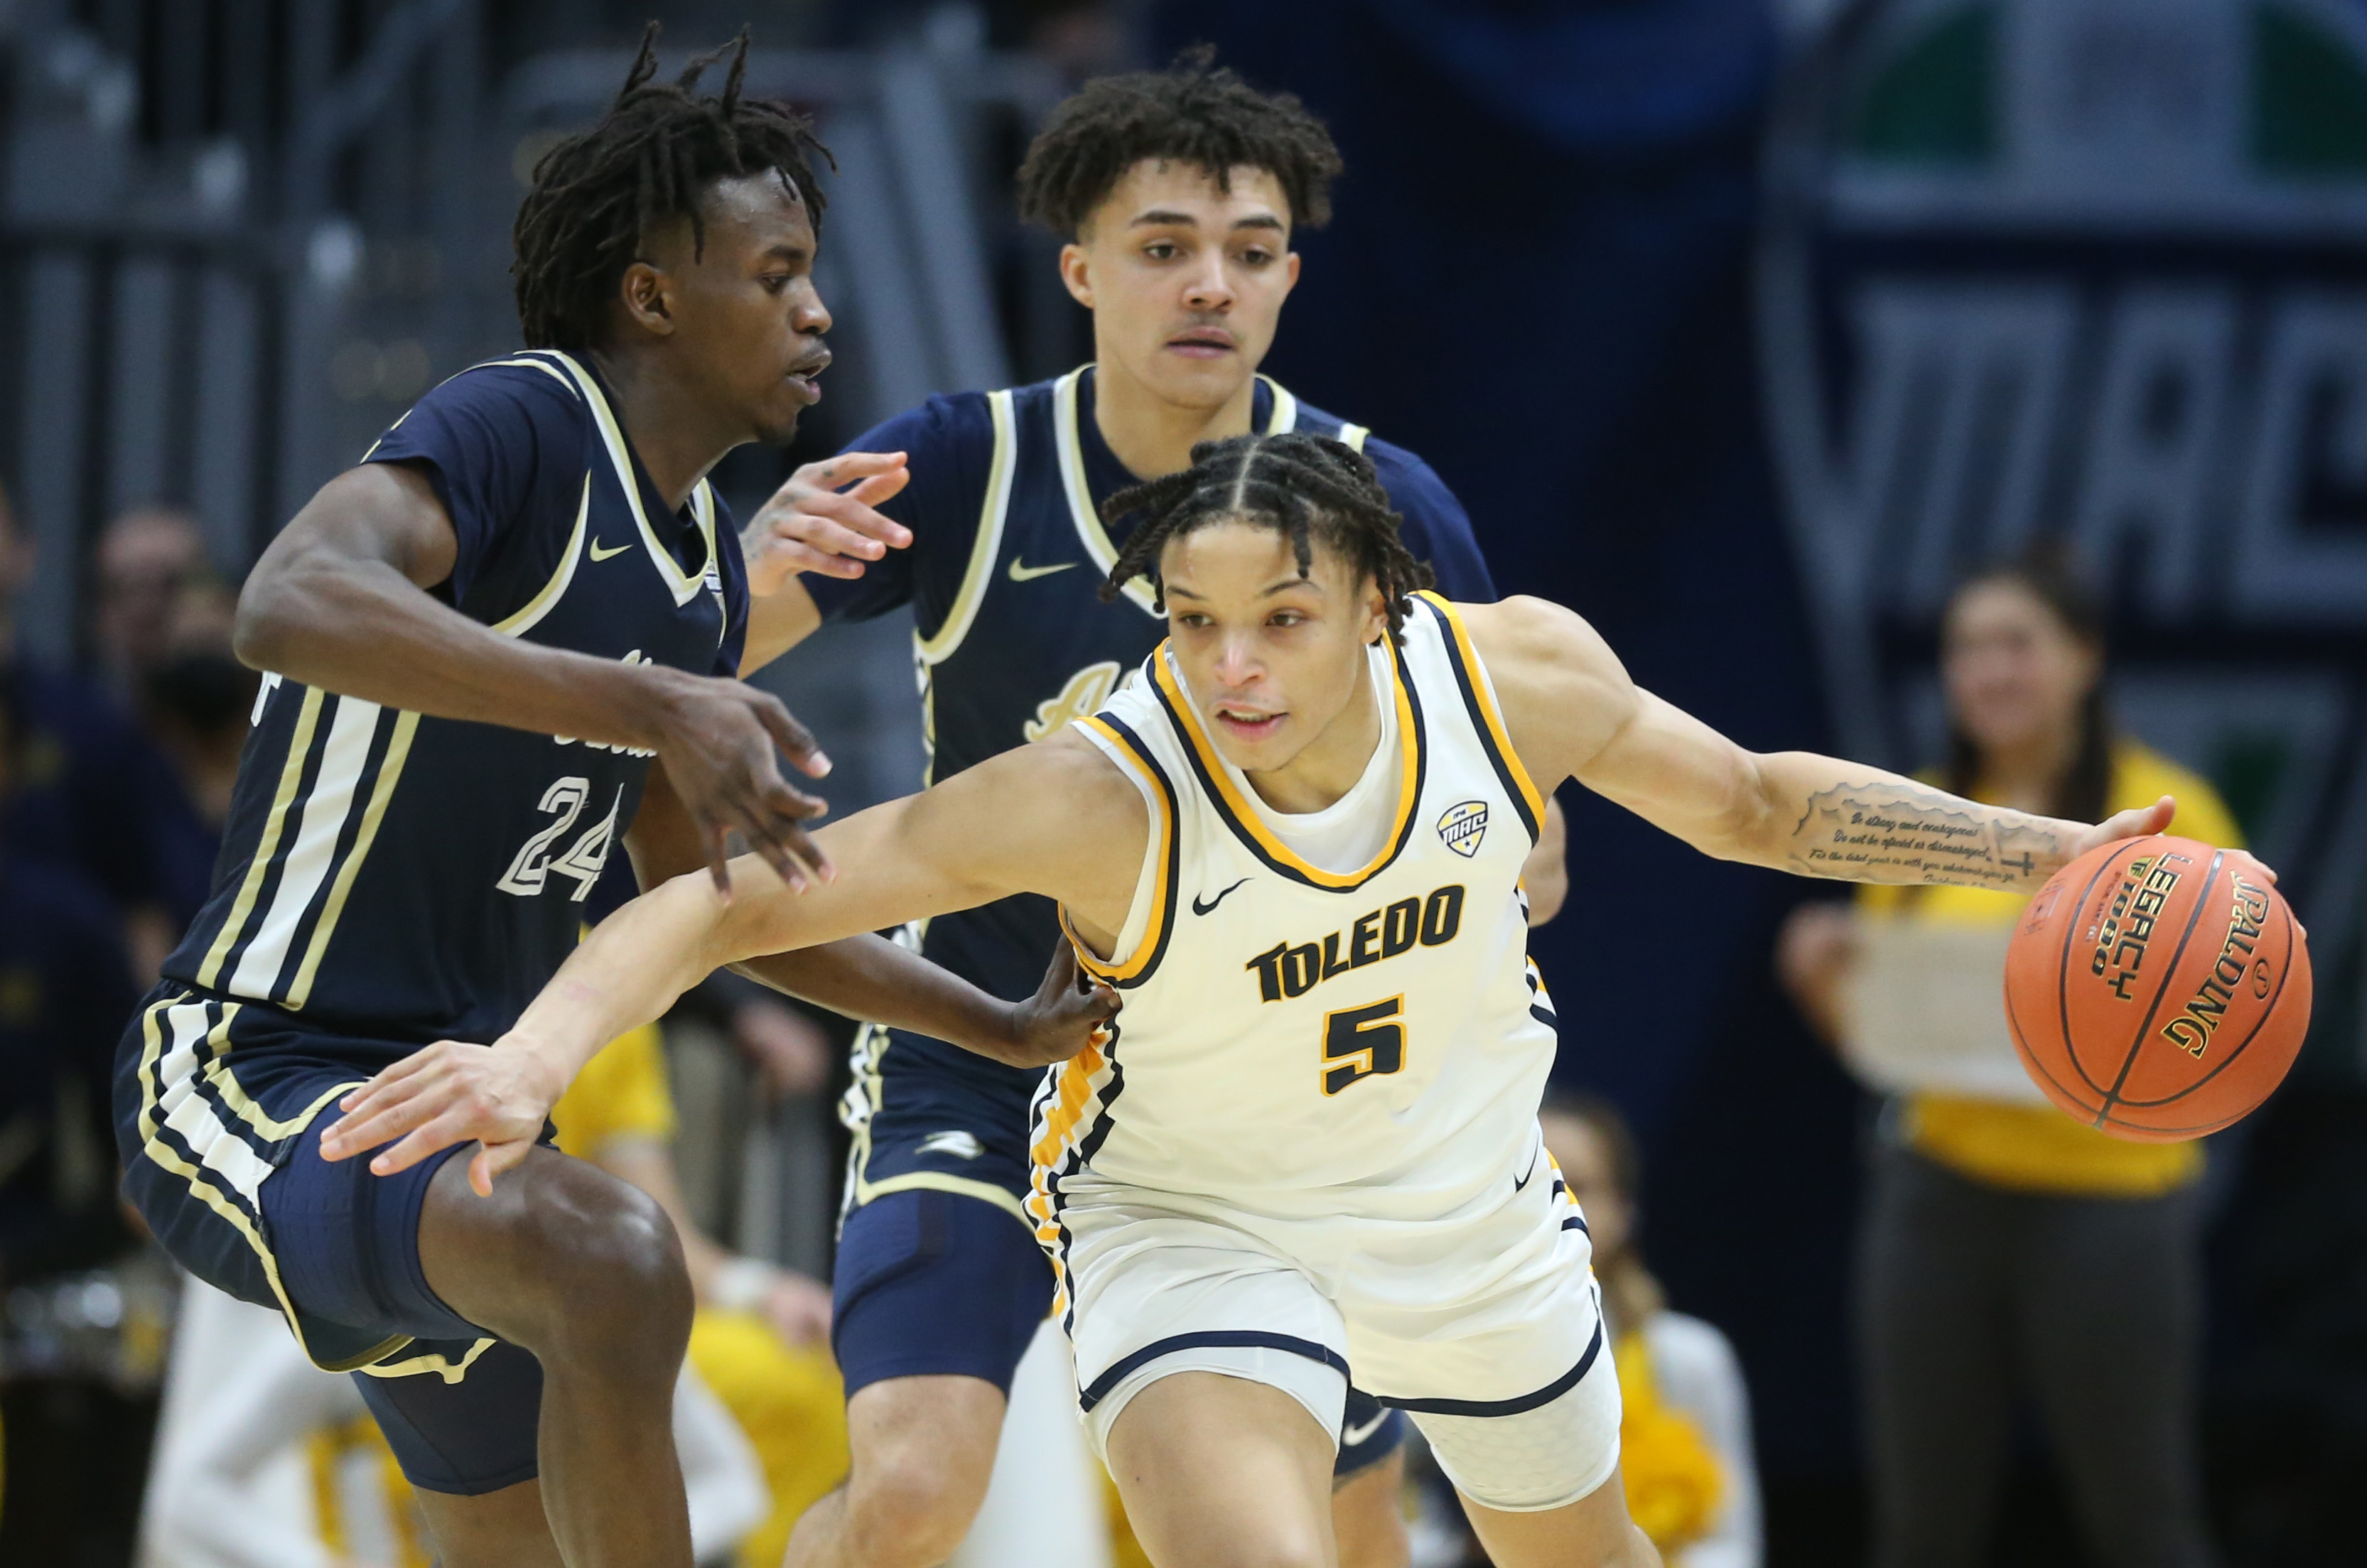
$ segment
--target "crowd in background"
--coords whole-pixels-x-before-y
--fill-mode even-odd
[[[2351,1489],[2367,1452],[2367,1093],[2324,1067],[2210,1156],[2092,1158],[1990,1107],[1863,1089],[1845,1069],[1847,969],[1873,922],[1983,930],[1996,911],[1937,897],[1799,909],[1802,888],[1675,853],[1640,825],[1572,793],[1573,908],[1536,945],[1572,1027],[1558,1071],[1548,1135],[1591,1216],[1630,1404],[1631,1501],[1693,1568],[1849,1562],[2112,1563],[2312,1565],[2367,1558]],[[1832,747],[1832,721],[1770,451],[1753,266],[1780,20],[1769,0],[1640,0],[1616,6],[1459,6],[1442,0],[1205,0],[1189,6],[1015,1],[980,7],[994,45],[1032,50],[1071,78],[1211,39],[1252,82],[1294,87],[1331,120],[1349,164],[1332,227],[1300,238],[1307,277],[1270,366],[1295,391],[1415,445],[1468,502],[1497,581],[1587,613],[1648,685],[1754,747]],[[420,1561],[379,1451],[272,1322],[211,1303],[173,1324],[179,1286],[132,1234],[116,1200],[108,1086],[122,1021],[204,896],[257,680],[230,652],[235,573],[187,513],[146,504],[119,514],[86,549],[79,660],[39,658],[0,620],[0,1418],[6,1440],[0,1562],[129,1563],[166,1389],[201,1358],[281,1419],[242,1428],[293,1451],[338,1555],[392,1568]],[[1936,647],[1956,750],[1917,758],[1964,788],[2080,814],[2157,785],[2166,763],[2103,720],[2105,606],[2028,580],[1982,580],[1959,597]],[[810,1287],[718,1241],[694,1245],[703,1322],[679,1426],[702,1529],[768,1568],[786,1522],[844,1462]],[[578,1151],[659,1190],[692,1235],[745,1236],[718,1217],[742,1184],[703,1146],[754,1097],[803,1107],[825,1128],[829,1053],[810,1019],[729,987],[699,998],[666,1070],[654,1040],[623,1043],[571,1133]],[[216,1406],[186,1428],[192,1461],[169,1505],[204,1518],[255,1454],[208,1440],[242,1411]],[[798,6],[808,42],[862,46],[926,21],[933,5]],[[29,580],[33,532],[0,511],[0,599]],[[2208,787],[2179,775],[2190,832],[2234,838]],[[1431,1499],[1425,1550],[1454,1562],[1453,1515]],[[1998,694],[1997,661],[2021,657],[2022,694]],[[1651,1211],[1649,1272],[1631,1222]],[[829,1163],[804,1199],[827,1213]],[[626,28],[656,4],[611,6]],[[1639,952],[1636,931],[1686,933]]]

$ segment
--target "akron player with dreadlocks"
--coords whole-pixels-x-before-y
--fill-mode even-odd
[[[1127,998],[1107,1036],[1047,1077],[1035,1101],[1028,1211],[1054,1263],[1084,1418],[1154,1563],[1332,1563],[1330,1482],[1349,1380],[1420,1426],[1499,1568],[1649,1568],[1658,1555],[1629,1518],[1618,1472],[1621,1403],[1580,1215],[1544,1151],[1536,1115],[1556,1048],[1557,1017],[1530,962],[1518,880],[1553,788],[1571,778],[1716,857],[1817,876],[2030,891],[2088,849],[2168,826],[2169,798],[2092,827],[1980,805],[1878,770],[1805,752],[1753,754],[1638,688],[1580,616],[1534,598],[1460,606],[1427,592],[1369,461],[1339,443],[1295,432],[1203,444],[1191,468],[1114,498],[1109,512],[1144,513],[1105,580],[1114,592],[1139,581],[1171,609],[1171,634],[1098,714],[818,834],[842,874],[804,897],[752,888],[727,903],[698,875],[645,894],[601,926],[493,1051],[440,1045],[381,1076],[351,1108],[361,1142],[400,1135],[391,1164],[474,1137],[502,1164],[529,1148],[552,1090],[616,1032],[653,1016],[717,964],[1027,892],[1054,899],[1082,964]],[[1229,887],[1217,918],[1193,918],[1189,906]]]
[[[810,280],[821,208],[802,119],[741,96],[744,32],[720,97],[694,92],[702,60],[672,86],[655,84],[654,29],[607,118],[542,161],[516,223],[516,293],[527,350],[446,381],[303,509],[264,555],[241,597],[238,651],[266,671],[211,897],[126,1034],[115,1104],[129,1195],[177,1260],[233,1296],[278,1308],[317,1363],[351,1371],[415,1487],[447,1568],[691,1568],[690,1541],[668,1417],[692,1306],[676,1238],[652,1201],[594,1167],[538,1145],[527,1158],[372,1167],[319,1134],[331,1105],[428,1041],[496,1039],[574,946],[585,899],[621,836],[645,883],[708,864],[724,887],[723,837],[737,829],[791,887],[832,874],[798,824],[821,808],[781,780],[775,744],[819,774],[827,764],[776,703],[734,681],[748,599],[735,531],[703,476],[733,446],[788,439],[824,366],[829,317]],[[883,941],[866,936],[757,976],[846,1011],[937,1031],[1017,1065],[1060,1058],[1108,1011],[1058,970],[1036,1000],[1012,1010]]]
[[[1340,160],[1325,126],[1290,96],[1260,95],[1198,51],[1170,70],[1094,81],[1054,111],[1018,174],[1022,209],[1066,237],[1063,280],[1093,315],[1096,363],[1042,385],[939,398],[866,434],[821,472],[799,474],[752,521],[745,536],[755,593],[750,660],[757,663],[828,619],[859,619],[913,605],[935,779],[1047,735],[1095,710],[1164,631],[1142,588],[1105,604],[1092,591],[1119,550],[1095,509],[1119,489],[1186,468],[1195,441],[1251,432],[1313,431],[1365,450],[1444,592],[1468,602],[1496,597],[1462,507],[1421,460],[1298,400],[1258,372],[1298,272],[1293,230],[1324,223]],[[1036,1080],[911,1032],[873,1028],[859,1037],[846,1120],[854,1132],[832,1332],[848,1393],[853,1461],[846,1487],[806,1515],[789,1554],[793,1568],[925,1568],[961,1540],[986,1491],[1013,1372],[1048,1303],[1052,1281],[1024,1225],[1025,1107]],[[1359,1398],[1349,1406],[1341,1457],[1340,1535],[1351,1568],[1396,1568],[1407,1552],[1397,1501],[1401,1419]],[[1048,903],[1030,897],[945,917],[912,933],[927,955],[988,987],[1038,973],[1059,939]],[[1542,919],[1560,901],[1557,818],[1528,886]]]

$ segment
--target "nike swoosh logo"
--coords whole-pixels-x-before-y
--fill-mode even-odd
[[[1531,1168],[1522,1176],[1515,1179],[1514,1186],[1516,1193],[1523,1190],[1528,1181],[1533,1179],[1536,1168],[1534,1159]]]
[[[1204,903],[1199,897],[1195,896],[1192,907],[1195,914],[1204,916],[1213,911],[1224,899],[1251,878],[1245,876]]]
[[[1071,569],[1081,563],[1072,561],[1032,568],[1024,565],[1021,559],[1014,558],[1008,570],[1009,579],[1015,582],[1023,582]]]
[[[1387,1420],[1390,1412],[1386,1408],[1369,1421],[1360,1426],[1344,1427],[1342,1433],[1340,1445],[1342,1449],[1353,1447],[1370,1438]]]
[[[601,561],[625,552],[630,548],[630,545],[603,548],[595,536],[589,548],[590,558],[595,562]]]

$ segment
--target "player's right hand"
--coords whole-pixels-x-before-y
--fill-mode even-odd
[[[1083,976],[1070,943],[1059,942],[1036,995],[1011,1007],[1006,1037],[990,1055],[1010,1066],[1034,1069],[1067,1060],[1104,1037],[1105,1025],[1122,1008],[1118,993],[1109,985]]]
[[[338,1101],[339,1117],[321,1134],[320,1153],[324,1160],[339,1161],[375,1148],[369,1169],[378,1176],[394,1175],[443,1148],[475,1140],[482,1145],[469,1166],[470,1183],[481,1195],[491,1196],[493,1179],[523,1161],[539,1136],[549,1111],[566,1087],[559,1073],[534,1051],[504,1042],[493,1046],[443,1040],[393,1064]]]
[[[829,881],[835,873],[802,824],[827,812],[827,804],[789,785],[777,762],[782,753],[809,776],[824,777],[832,765],[812,737],[777,698],[735,680],[685,675],[651,666],[651,676],[667,683],[660,709],[657,751],[674,790],[697,829],[704,855],[719,896],[730,898],[729,835],[735,830],[792,890],[803,890],[810,879]]]
[[[911,478],[904,452],[882,454],[851,453],[799,467],[742,527],[742,542],[752,595],[768,598],[792,575],[805,572],[850,579],[862,577],[866,563],[882,558],[888,547],[903,548],[912,544],[911,531],[874,509],[903,490]]]

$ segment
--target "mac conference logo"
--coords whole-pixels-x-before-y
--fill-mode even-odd
[[[2367,835],[2336,830],[2367,816],[2367,730],[2346,696],[2367,678],[2367,8],[2339,0],[1878,0],[1844,8],[1785,81],[1771,149],[1761,290],[1767,405],[1792,530],[1844,748],[1910,766],[1939,755],[1941,725],[1930,634],[1950,588],[1970,568],[2060,540],[2110,589],[2115,612],[2114,707],[2129,728],[2218,781],[2271,863],[2287,864],[2321,951],[2364,928],[2350,908],[2367,883]]]
[[[1450,807],[1438,820],[1436,830],[1447,849],[1467,859],[1475,857],[1481,844],[1488,825],[1489,808],[1484,801],[1469,800]]]

